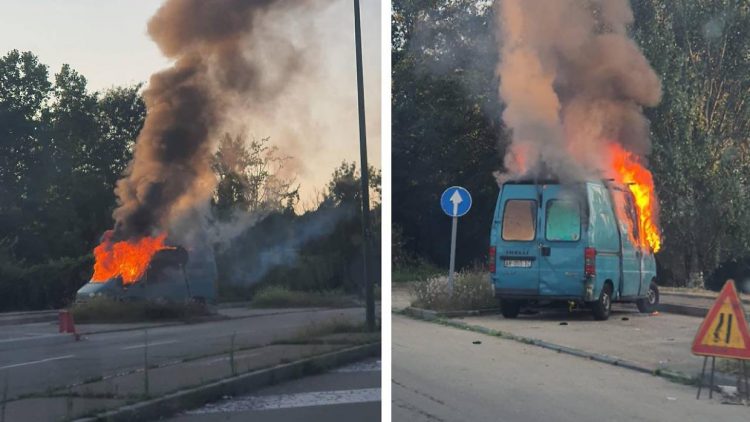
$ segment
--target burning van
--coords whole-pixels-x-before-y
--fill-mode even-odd
[[[214,301],[217,272],[212,252],[200,253],[197,249],[190,253],[182,246],[169,246],[164,244],[164,236],[143,238],[137,241],[109,242],[109,234],[105,234],[104,241],[94,250],[95,260],[94,273],[90,281],[78,290],[76,300],[80,302],[89,300],[96,297],[105,297],[116,300],[186,301],[210,302]]]
[[[656,268],[653,245],[648,242],[647,225],[641,217],[632,188],[627,185],[608,180],[563,185],[554,180],[541,181],[527,180],[504,183],[502,187],[496,205],[491,231],[489,263],[495,295],[500,301],[502,313],[506,318],[516,318],[522,307],[561,302],[570,302],[591,308],[596,319],[603,320],[609,318],[612,302],[635,302],[640,312],[652,312],[658,304],[659,292],[656,283]]]

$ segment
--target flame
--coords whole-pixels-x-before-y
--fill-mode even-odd
[[[112,230],[105,232],[102,242],[94,249],[95,262],[92,282],[102,282],[120,275],[124,284],[133,284],[143,276],[154,254],[160,250],[170,248],[163,243],[168,234],[164,233],[155,237],[144,237],[135,241],[111,242]]]
[[[645,248],[649,248],[655,252],[660,251],[661,235],[657,222],[657,201],[653,179],[651,172],[638,162],[636,156],[624,149],[618,143],[610,143],[610,153],[612,161],[612,168],[616,174],[616,180],[627,185],[633,194],[638,211],[641,246]]]
[[[522,175],[527,173],[529,169],[531,151],[529,146],[525,144],[514,143],[506,155],[505,161],[505,165],[513,174]]]

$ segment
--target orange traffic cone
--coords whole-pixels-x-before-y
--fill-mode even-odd
[[[76,332],[75,326],[72,314],[67,310],[59,310],[59,333],[69,333],[74,334],[77,341],[80,338]]]

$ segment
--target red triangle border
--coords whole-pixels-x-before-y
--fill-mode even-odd
[[[739,359],[750,360],[750,335],[744,311],[733,280],[728,280],[725,284],[716,300],[703,321],[695,337],[691,350],[693,354],[703,356],[710,356]],[[735,313],[738,318],[738,327],[745,343],[745,349],[729,348],[705,345],[701,344],[701,340],[703,339],[725,300],[728,299]]]

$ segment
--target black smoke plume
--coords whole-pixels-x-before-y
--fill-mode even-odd
[[[210,167],[210,159],[216,138],[233,106],[240,99],[264,100],[279,90],[264,81],[259,58],[250,56],[246,47],[249,38],[263,35],[252,32],[267,12],[310,6],[314,2],[303,0],[168,0],[148,22],[148,32],[165,56],[175,61],[173,66],[153,75],[144,94],[147,107],[147,118],[136,143],[134,157],[125,175],[117,184],[115,191],[118,198],[118,207],[114,212],[116,240],[136,238],[165,230],[172,219],[194,206],[197,202],[208,198],[215,184],[215,178]],[[299,56],[293,54],[276,69],[274,79],[282,81],[300,68]]]

